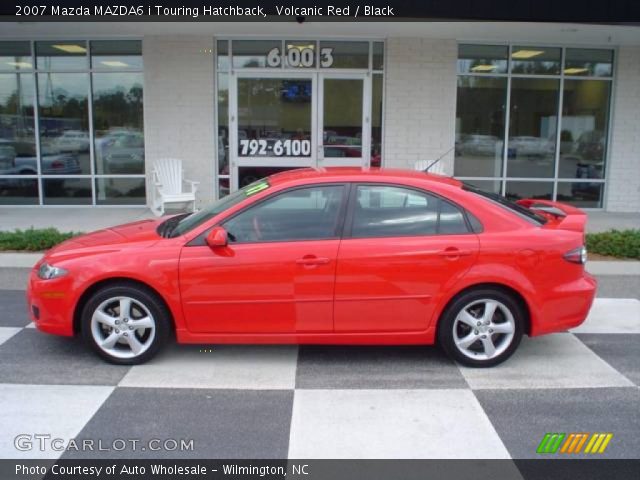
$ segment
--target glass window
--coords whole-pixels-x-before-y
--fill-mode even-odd
[[[553,195],[553,183],[549,182],[510,181],[506,182],[506,197],[513,200],[517,200],[527,198],[551,200]]]
[[[464,183],[463,189],[489,200],[502,208],[511,212],[537,225],[542,225],[547,222],[546,218],[525,207],[520,205],[514,201],[507,198],[497,193],[490,192],[484,189],[481,189],[469,183]],[[468,214],[472,224],[480,222],[476,219],[474,219],[473,215]],[[474,229],[477,233],[477,225]]]
[[[560,73],[561,52],[560,48],[522,46],[513,46],[511,57],[512,72],[519,74],[551,74],[556,75]]]
[[[123,72],[121,73],[93,73],[93,124],[95,140],[94,147],[94,154],[96,162],[96,174],[144,174],[144,163],[145,151],[143,125],[143,73]]]
[[[230,241],[234,243],[313,240],[336,238],[338,234],[338,221],[345,189],[344,186],[325,185],[314,187],[291,190],[280,194],[242,212],[223,224],[229,235]]]
[[[281,56],[282,42],[279,40],[234,40],[232,44],[233,64],[233,68],[264,68],[266,67],[281,68],[281,58],[276,65],[275,61],[269,62],[267,60],[268,55],[273,49],[277,49],[279,57]]]
[[[126,178],[119,177],[115,178],[96,178],[96,201],[98,205],[143,205],[146,203],[145,188],[145,178]]]
[[[38,192],[38,179],[20,178],[12,178],[4,179],[0,178],[0,205],[35,205],[39,203]],[[2,154],[2,147],[0,147],[0,157]]]
[[[362,80],[358,79],[332,78],[324,78],[323,83],[323,135],[324,157],[351,157],[358,158],[362,156],[363,101],[363,93],[364,85]]]
[[[504,145],[505,107],[506,102],[507,78],[488,78],[472,76],[458,76],[454,172],[456,176],[481,177],[494,177],[502,175],[502,163]]]
[[[249,197],[264,191],[270,187],[268,179],[248,185],[210,204],[205,208],[195,213],[184,216],[174,227],[170,232],[167,232],[169,236],[175,237],[184,234],[201,225],[223,212],[239,204]]]
[[[357,187],[357,193],[351,233],[353,237],[380,237],[429,235],[436,234],[438,226],[439,199],[431,195],[400,187],[362,185]]]
[[[382,167],[382,135],[383,113],[383,78],[382,74],[374,74],[372,77],[372,101],[371,124],[371,147],[370,166],[375,167]]]
[[[554,177],[554,171],[558,105],[560,81],[556,80],[535,78],[513,78],[511,85],[510,120],[508,150],[508,161],[507,174],[511,177]]]
[[[228,81],[229,82],[228,73],[218,73],[218,97],[217,101],[218,109],[218,134],[217,145],[218,171],[220,175],[230,175],[229,164],[229,89]]]
[[[577,76],[587,76],[608,77],[612,76],[613,70],[613,51],[601,49],[570,49],[566,49],[566,56],[564,70],[564,75]]]
[[[498,73],[507,73],[508,46],[475,45],[469,45],[459,44],[457,67],[459,73],[493,74]]]
[[[461,234],[468,233],[468,228],[462,211],[454,205],[446,201],[442,200],[440,202],[440,209],[438,227],[438,234]]]
[[[238,88],[238,156],[243,157],[311,157],[312,89],[312,82],[310,78],[239,78],[237,82]]]
[[[297,168],[298,167],[240,167],[238,170],[238,182],[240,187],[242,188],[267,177],[272,175]]]
[[[611,82],[602,80],[565,80],[564,85],[563,108],[561,123],[561,136],[559,178],[603,178],[604,174],[607,143],[607,131]]]
[[[471,180],[466,180],[464,183],[481,191],[496,194],[501,194],[501,186],[502,182],[499,180],[477,180],[473,179]]]
[[[36,42],[36,46],[37,68],[43,70],[82,70],[88,68],[87,46],[85,41],[50,41],[48,42]]]
[[[89,77],[87,73],[38,73],[39,124],[42,173],[63,175],[90,174],[90,144],[88,122],[88,99]]]
[[[220,199],[229,195],[231,190],[230,185],[230,178],[228,177],[219,177],[218,184],[218,198],[221,198]]]
[[[34,117],[34,80],[32,74],[14,74],[0,74],[0,175],[25,175],[37,173],[37,160],[35,144]]]
[[[602,206],[602,197],[604,184],[595,182],[583,181],[585,182],[559,182],[557,189],[557,201],[574,205],[581,208],[597,208]]]
[[[33,61],[31,55],[30,42],[19,41],[21,42],[0,42],[0,70],[29,70],[33,68]]]
[[[229,43],[226,39],[221,41],[217,41],[216,45],[217,51],[217,66],[218,70],[224,71],[228,71],[230,64],[229,60],[228,43]]]
[[[32,56],[30,41],[0,42],[0,204],[39,204],[41,199],[46,204],[92,204],[95,200],[100,204],[144,204],[144,162],[142,44],[139,40],[106,40],[88,41],[51,40],[35,42]],[[95,175],[119,174],[123,177],[99,180]]]
[[[333,41],[320,41],[320,68],[344,68],[369,69],[369,42]]]
[[[384,66],[384,42],[373,42],[373,49],[372,54],[373,64],[372,66],[373,70],[383,70]]]
[[[142,46],[142,42],[138,40],[131,40],[127,41],[90,41],[92,69],[117,70],[128,70],[135,69],[139,70],[143,68]]]
[[[474,183],[487,182],[483,188],[497,192],[502,184],[504,173],[501,166],[506,160],[506,174],[509,178],[534,179],[538,181],[507,181],[505,194],[513,198],[552,198],[555,190],[557,199],[585,206],[602,206],[602,181],[605,177],[609,115],[612,84],[611,78],[594,79],[570,77],[613,77],[613,50],[514,45],[511,49],[510,78],[469,76],[468,73],[499,73],[503,63],[494,68],[500,47],[479,45],[459,45],[458,87],[454,174]],[[510,99],[507,149],[501,149],[504,126],[502,109],[506,103],[506,91]],[[588,182],[559,182],[560,179],[593,179]],[[564,74],[564,81],[539,76]],[[478,62],[486,64],[477,70]]]
[[[92,202],[92,194],[91,179],[87,178],[46,178],[42,180],[43,186],[43,200],[45,205],[90,205]]]

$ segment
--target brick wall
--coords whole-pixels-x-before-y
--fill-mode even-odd
[[[199,181],[197,206],[214,199],[214,164],[215,160],[214,111],[214,67],[212,50],[214,40],[212,36],[148,36],[143,38],[144,77],[144,111],[145,147],[148,203],[151,198],[151,176],[154,160],[164,157],[174,157],[182,159],[187,179]]]
[[[640,47],[622,47],[618,50],[617,61],[617,73],[615,81],[615,97],[613,103],[613,117],[611,125],[612,131],[608,170],[608,185],[606,203],[606,210],[614,212],[640,212]]]
[[[453,40],[436,40],[416,38],[390,38],[387,42],[387,51],[385,101],[385,167],[413,168],[416,161],[433,161],[453,147],[455,138],[456,76],[457,43]],[[448,174],[452,174],[454,153],[452,149],[438,164],[439,171]]]

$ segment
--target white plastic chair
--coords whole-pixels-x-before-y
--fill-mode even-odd
[[[192,204],[192,211],[195,211],[195,195],[199,182],[184,179],[184,173],[181,160],[173,158],[164,158],[155,162],[153,168],[153,178],[152,201],[151,210],[157,216],[162,216],[165,211],[165,205],[177,203]],[[187,192],[183,190],[184,183],[188,185]]]

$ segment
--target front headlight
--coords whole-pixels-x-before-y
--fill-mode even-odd
[[[37,275],[41,279],[52,279],[60,277],[65,275],[69,272],[63,268],[52,266],[45,262],[40,265]]]

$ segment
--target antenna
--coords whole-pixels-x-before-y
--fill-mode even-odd
[[[435,165],[445,156],[452,151],[455,147],[455,145],[449,149],[445,152],[443,154],[430,164],[422,171],[427,172]]]

